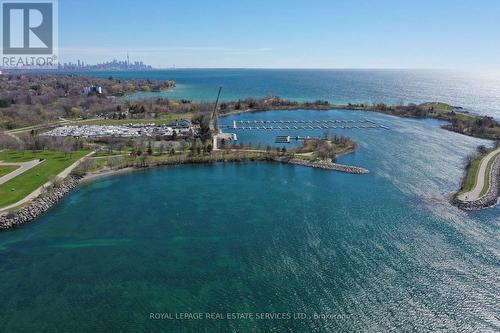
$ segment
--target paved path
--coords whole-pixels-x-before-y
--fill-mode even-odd
[[[459,199],[463,201],[474,201],[480,198],[480,195],[484,186],[486,178],[486,171],[488,163],[500,153],[500,148],[497,148],[484,157],[481,162],[478,172],[477,176],[478,178],[475,187],[471,191],[464,193],[459,196]]]
[[[20,167],[10,173],[2,177],[0,177],[0,185],[12,179],[17,176],[34,167],[43,162],[44,161],[34,160],[33,161],[17,163],[5,163],[0,161],[0,166],[18,166]]]
[[[78,160],[70,166],[57,175],[58,178],[65,178],[82,162],[85,158],[90,156],[94,154],[95,152],[93,151],[88,154],[84,156]]]
[[[51,184],[51,182],[49,181],[43,185],[38,188],[27,196],[15,203],[5,207],[0,208],[0,213],[6,212],[6,211],[24,204],[36,198],[42,193],[42,189],[47,186]],[[70,166],[57,175],[56,177],[60,178],[64,178],[70,174],[73,169],[77,167],[85,158],[95,153],[91,152],[78,160]]]
[[[23,142],[19,137],[14,134],[13,134],[8,131],[4,131],[6,132],[2,132],[9,136],[15,140],[20,143],[24,143]]]

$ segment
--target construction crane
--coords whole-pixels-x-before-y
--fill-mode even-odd
[[[210,128],[213,134],[219,134],[220,131],[218,121],[218,105],[220,96],[222,91],[222,87],[219,87],[219,89],[216,101],[214,107],[213,113],[212,114]]]

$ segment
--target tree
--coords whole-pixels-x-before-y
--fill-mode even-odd
[[[150,157],[153,153],[152,145],[151,141],[148,141],[147,155],[148,154]]]
[[[317,145],[315,149],[315,155],[320,158],[323,159],[331,158],[335,158],[335,150],[333,146],[332,146],[327,142],[323,140],[317,140]]]
[[[191,149],[191,154],[194,155],[195,155],[198,150],[198,145],[196,140],[193,140],[191,144],[190,151]]]
[[[124,143],[120,141],[116,143],[116,149],[120,152],[122,152],[124,147]]]
[[[142,155],[144,156],[140,156],[139,158],[141,168],[142,167],[146,166],[146,156]]]
[[[488,150],[484,145],[481,145],[477,148],[479,153],[481,154],[485,154]]]
[[[69,109],[68,116],[71,118],[75,118],[79,115],[80,111],[81,110],[77,107],[72,107]]]
[[[203,115],[200,120],[200,130],[199,132],[201,140],[205,141],[210,139],[212,137],[212,133],[210,129],[210,118],[207,116],[205,116]]]
[[[211,153],[213,149],[212,144],[208,143],[210,144],[207,144],[206,149],[207,153]]]
[[[187,144],[185,140],[181,140],[179,144],[179,150],[184,151],[186,150],[187,146]]]
[[[67,155],[69,155],[69,158],[71,158],[74,151],[72,145],[65,145],[63,148],[64,153]]]

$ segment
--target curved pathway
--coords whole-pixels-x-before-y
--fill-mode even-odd
[[[14,134],[13,134],[8,131],[4,131],[6,132],[2,132],[9,136],[15,140],[20,143],[24,143],[23,142],[19,137]]]
[[[38,197],[42,192],[43,188],[51,184],[49,180],[48,182],[41,186],[25,197],[17,202],[5,207],[0,208],[0,215],[3,213],[8,211],[21,205],[25,204],[34,199]],[[86,158],[90,156],[96,152],[93,151],[88,154],[84,156],[68,167],[55,177],[62,179],[66,177]]]
[[[34,167],[43,162],[43,159],[42,161],[38,160],[33,160],[28,162],[14,163],[4,163],[0,161],[0,166],[20,166],[17,169],[0,178],[0,185],[12,179],[30,169]]]
[[[459,197],[460,200],[465,201],[474,201],[480,198],[482,190],[484,186],[486,179],[486,175],[487,167],[488,163],[496,157],[500,152],[500,148],[497,148],[484,157],[481,162],[478,172],[477,176],[478,178],[475,187],[471,191],[463,193]]]

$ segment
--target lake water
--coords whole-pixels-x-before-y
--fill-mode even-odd
[[[391,129],[354,130],[335,133],[350,135],[360,146],[355,153],[341,157],[340,162],[361,166],[372,171],[367,175],[354,175],[288,165],[260,163],[168,167],[113,176],[82,185],[47,214],[34,223],[0,234],[0,331],[11,332],[325,332],[429,332],[494,332],[500,330],[500,207],[474,212],[463,212],[448,204],[447,196],[458,188],[466,157],[479,145],[492,143],[442,130],[438,121],[405,119],[375,113],[348,111],[274,111],[230,116],[221,121],[225,123],[240,119],[370,119]],[[183,320],[174,318],[184,312],[253,313],[254,319],[221,319]],[[239,131],[240,141],[264,146],[274,141],[275,133],[260,133]],[[275,315],[284,312],[293,318],[279,320],[256,318],[257,314]],[[171,313],[174,319],[152,320],[149,313]],[[313,314],[328,316],[318,319]]]
[[[332,70],[246,69],[180,69],[146,72],[95,72],[86,74],[101,77],[113,76],[123,78],[175,79],[178,86],[172,91],[158,94],[168,98],[181,98],[197,100],[216,100],[219,85],[223,87],[222,99],[236,99],[248,97],[262,97],[272,94],[299,101],[323,99],[337,104],[358,103],[375,103],[382,102],[393,104],[414,102],[419,103],[433,101],[439,101],[462,107],[471,112],[487,115],[500,119],[500,72],[474,72],[435,70]],[[159,96],[154,93],[140,93],[138,97]]]

